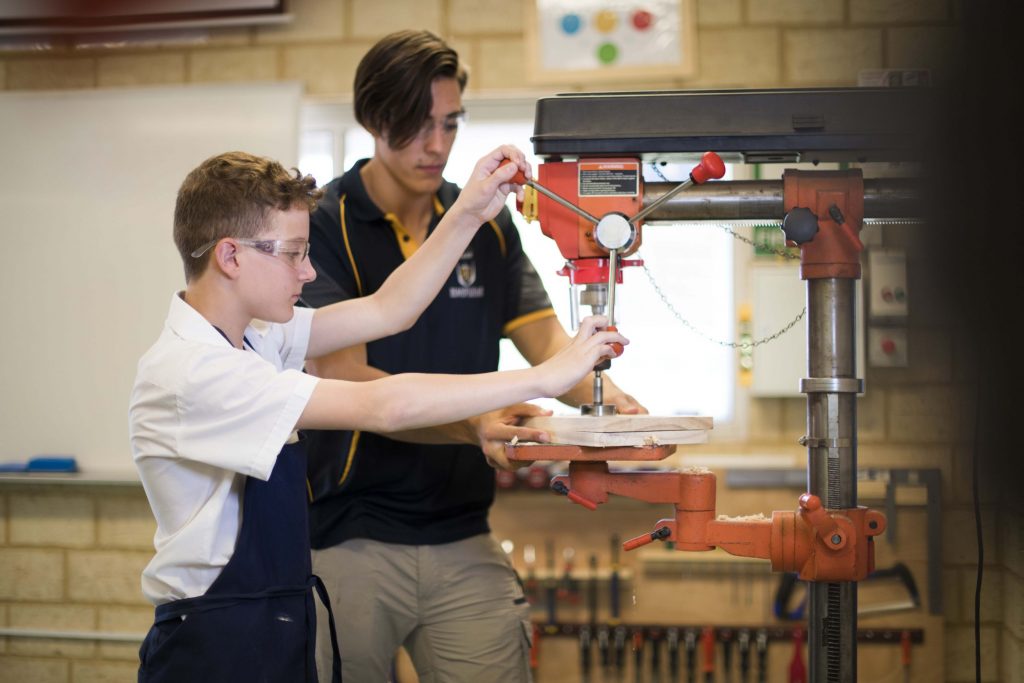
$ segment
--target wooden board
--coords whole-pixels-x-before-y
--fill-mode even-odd
[[[600,447],[639,446],[695,444],[707,442],[707,431],[713,427],[712,417],[690,416],[613,415],[609,416],[559,416],[530,418],[524,421],[525,426],[545,431],[549,434],[553,443]]]

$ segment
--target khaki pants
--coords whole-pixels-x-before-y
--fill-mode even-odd
[[[530,628],[528,604],[506,556],[492,537],[486,534],[443,545],[407,546],[355,539],[328,549],[313,551],[313,569],[327,587],[336,619],[345,683],[384,683],[388,678],[397,647],[404,646],[411,656],[421,683],[473,682],[528,683],[531,679],[529,667]],[[321,671],[330,660],[329,630],[318,627],[317,659]]]

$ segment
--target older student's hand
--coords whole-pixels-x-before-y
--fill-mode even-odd
[[[532,178],[532,170],[523,152],[513,145],[502,145],[478,160],[465,186],[462,190],[453,208],[473,217],[478,226],[495,217],[504,205],[507,195],[514,190],[522,200],[522,186],[511,182],[517,172],[522,171],[526,178]],[[512,163],[501,165],[508,158]]]
[[[546,443],[551,439],[545,431],[520,426],[524,418],[551,415],[551,411],[545,410],[533,404],[520,403],[468,419],[476,431],[479,444],[484,453],[487,462],[493,467],[506,470],[513,470],[520,465],[510,463],[505,454],[505,444],[515,438],[522,442],[533,442]]]
[[[605,401],[610,404],[615,406],[617,414],[631,415],[642,414],[649,414],[649,411],[632,396],[623,392],[619,392],[605,395]]]
[[[630,342],[618,332],[612,332],[601,329],[608,325],[606,316],[589,316],[582,320],[575,338],[554,356],[534,368],[541,372],[541,390],[545,396],[560,396],[581,381],[602,359],[614,357],[615,353],[611,345],[616,342],[625,346]]]

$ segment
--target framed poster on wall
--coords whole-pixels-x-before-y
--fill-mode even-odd
[[[606,82],[691,76],[696,68],[696,21],[694,0],[535,0],[527,3],[526,37],[528,72],[531,81],[538,84]]]

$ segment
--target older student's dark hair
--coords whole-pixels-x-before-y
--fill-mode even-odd
[[[254,238],[267,228],[267,219],[269,211],[302,208],[312,212],[322,194],[312,176],[302,174],[295,168],[292,174],[274,160],[242,152],[229,152],[209,158],[188,174],[179,190],[175,207],[173,237],[184,264],[186,280],[191,280],[203,273],[210,259],[209,252],[198,259],[191,256],[193,252],[211,241],[226,237]]]
[[[468,77],[467,69],[460,64],[458,54],[439,37],[427,31],[417,30],[405,30],[385,36],[366,53],[357,68],[354,84],[354,109],[356,120],[371,133],[383,137],[392,148],[399,149],[409,144],[415,137],[429,116],[432,105],[431,84],[437,77],[455,78],[461,89],[465,88]]]

